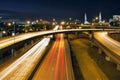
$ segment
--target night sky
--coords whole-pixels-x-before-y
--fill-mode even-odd
[[[0,3],[0,15],[2,15],[6,14],[6,15],[10,14],[16,16],[14,15],[33,17],[40,18],[53,19],[51,18],[64,19],[69,19],[67,18],[71,17],[75,19],[78,19],[83,20],[84,13],[86,12],[89,19],[90,21],[93,17],[98,16],[98,13],[101,12],[102,14],[103,19],[107,19],[112,18],[113,15],[118,14],[119,16],[120,12],[120,0],[1,0]]]

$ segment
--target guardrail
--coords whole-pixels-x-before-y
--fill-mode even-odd
[[[120,30],[118,29],[67,29],[65,30],[54,30],[56,31],[53,30],[49,31],[35,32],[29,33],[18,35],[17,36],[8,38],[0,41],[0,49],[2,49],[9,46],[24,40],[32,38],[38,36],[42,36],[54,34],[61,33],[65,33],[74,32],[87,31],[104,31],[102,30],[106,31],[115,30]]]
[[[117,69],[120,70],[120,43],[117,41],[111,38],[107,35],[107,32],[96,32],[95,34],[94,32],[94,37],[95,41],[94,41],[101,50],[107,55],[106,59],[110,61],[115,62],[117,65]]]

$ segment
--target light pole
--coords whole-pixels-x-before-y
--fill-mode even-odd
[[[13,22],[13,28],[14,32],[13,37],[14,35],[14,45],[15,43],[15,35],[16,35],[15,31],[16,33],[15,28],[15,22]]]

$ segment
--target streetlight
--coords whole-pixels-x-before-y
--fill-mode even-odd
[[[12,23],[14,28],[14,33],[12,33],[12,36],[14,36],[14,45],[15,43],[15,35],[16,35],[15,31],[16,33],[15,28],[15,22]]]
[[[64,25],[66,23],[63,21],[62,20],[61,25]]]
[[[6,33],[5,29],[3,32],[2,30],[2,37],[6,36],[7,31]]]
[[[40,20],[36,20],[36,23],[40,22],[38,21]],[[29,21],[28,24],[30,23]]]
[[[72,19],[73,18],[69,18],[70,22]]]
[[[54,23],[56,21],[54,17],[53,20]]]
[[[25,22],[29,25],[30,25],[30,21]]]
[[[13,25],[9,22],[6,24],[9,26]]]
[[[98,20],[98,17],[95,17],[96,20]]]
[[[41,22],[44,20],[40,19]]]
[[[15,33],[16,32],[15,29],[15,22],[13,22],[13,25],[14,29],[13,27],[14,32],[14,34],[11,35],[13,36],[17,35]]]
[[[2,31],[3,34],[6,34],[6,31]]]
[[[52,24],[54,27],[56,23],[54,22]]]

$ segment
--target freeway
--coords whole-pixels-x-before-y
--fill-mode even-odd
[[[53,34],[60,33],[70,32],[83,31],[102,31],[103,29],[69,29],[65,30],[56,30],[46,31],[36,32],[21,34],[16,36],[3,39],[0,40],[0,49],[2,49],[9,46],[24,40],[37,36],[40,36]],[[105,30],[119,30],[117,29],[104,29]]]
[[[107,54],[111,57],[116,57],[112,60],[114,60],[118,63],[120,64],[120,42],[117,41],[111,38],[107,35],[109,33],[105,32],[97,32],[93,34],[95,35],[94,36],[96,40],[106,48],[111,51],[108,53],[110,54]],[[110,53],[111,52],[111,55]]]
[[[64,41],[63,34],[58,34],[56,39],[55,42],[52,47],[48,53],[48,54],[45,59],[44,59],[42,63],[39,67],[33,78],[33,80],[74,80],[73,73],[71,66],[72,66],[70,62],[69,64],[70,60],[70,58],[67,58],[70,54],[65,51],[67,51],[65,47],[65,43]]]
[[[50,38],[45,38],[43,39],[32,48],[22,56],[19,58],[9,66],[3,70],[1,71],[0,72],[0,80],[27,80],[31,74],[41,58],[44,54],[43,54],[50,41]],[[58,24],[54,29],[55,30],[57,30],[59,28]]]
[[[45,38],[41,41],[27,52],[21,57],[5,69],[0,72],[0,80],[24,80],[28,78],[30,74],[33,70],[34,68],[37,64],[37,63],[42,56],[44,51],[45,51],[45,49],[47,46],[50,40],[49,38]]]
[[[43,54],[43,52],[44,52],[46,48],[49,43],[50,39],[49,38],[45,38],[37,44],[22,56],[14,62],[9,66],[0,72],[0,80],[26,80],[34,69],[38,62],[41,58]]]

